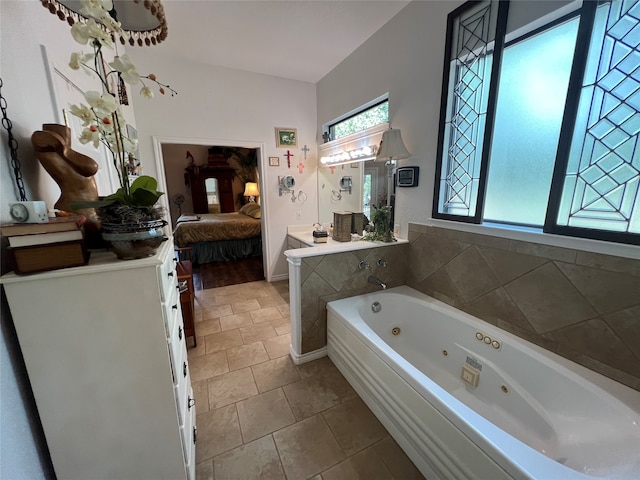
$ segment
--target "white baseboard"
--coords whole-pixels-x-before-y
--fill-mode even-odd
[[[327,356],[327,348],[326,346],[314,351],[303,354],[298,354],[293,348],[290,344],[290,355],[295,365],[303,364]]]
[[[289,275],[285,273],[285,274],[274,275],[267,281],[272,282],[273,282],[285,280],[288,280],[289,276]]]

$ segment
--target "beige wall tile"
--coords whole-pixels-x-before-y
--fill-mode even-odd
[[[507,283],[524,274],[535,269],[548,261],[544,258],[488,247],[478,246],[477,250],[502,284]]]
[[[598,269],[560,262],[556,262],[557,266],[596,310],[602,314],[610,313],[636,305],[640,303],[640,277],[605,271]]]
[[[618,337],[602,319],[598,318],[589,320],[545,334],[545,337],[560,343],[562,351],[572,350],[582,355],[586,355],[601,362],[640,378],[640,363],[637,359]]]
[[[480,254],[475,247],[470,247],[447,263],[444,268],[460,293],[465,301],[469,301],[494,289],[500,285],[500,283]]]
[[[537,333],[545,333],[596,316],[596,312],[553,263],[548,263],[504,286],[511,297],[526,317]]]
[[[500,287],[460,307],[463,310],[473,315],[494,325],[498,326],[501,321],[507,322],[527,331],[534,332],[533,328],[503,287]]]
[[[514,240],[510,240],[509,247],[508,249],[514,252],[536,256],[548,259],[570,263],[574,263],[577,257],[577,253],[575,250],[523,241]]]
[[[604,319],[611,328],[636,357],[640,364],[640,304],[639,305],[604,316]]]
[[[640,276],[640,259],[633,259],[589,252],[579,251],[577,253],[576,264],[613,272],[626,273],[636,276]]]
[[[315,267],[314,271],[335,290],[340,290],[344,282],[353,274],[358,270],[359,260],[354,253],[350,252],[326,255],[322,261]]]

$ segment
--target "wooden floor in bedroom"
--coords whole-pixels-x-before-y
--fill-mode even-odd
[[[203,290],[231,285],[264,280],[263,263],[262,256],[230,261],[214,262],[196,265],[193,268],[195,290]]]

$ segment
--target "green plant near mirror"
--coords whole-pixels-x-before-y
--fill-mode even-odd
[[[371,206],[371,223],[366,228],[366,232],[363,237],[363,240],[371,241],[394,242],[398,240],[393,236],[393,231],[391,223],[391,206],[379,206],[381,207]]]

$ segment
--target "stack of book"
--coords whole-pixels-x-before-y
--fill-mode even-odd
[[[24,274],[83,265],[88,262],[88,254],[84,241],[84,232],[83,225],[86,220],[85,216],[51,217],[47,223],[19,223],[0,225],[0,234],[8,239],[9,248],[8,249],[10,262],[13,269],[17,274]]]

